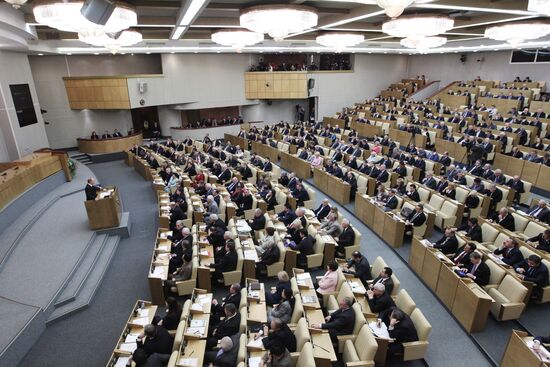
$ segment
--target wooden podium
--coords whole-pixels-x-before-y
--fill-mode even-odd
[[[118,189],[113,186],[105,188],[98,192],[98,194],[95,200],[89,200],[85,201],[85,205],[88,217],[90,229],[94,230],[108,228],[117,227],[120,225],[121,215],[121,204]]]

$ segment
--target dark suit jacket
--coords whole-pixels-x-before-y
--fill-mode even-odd
[[[536,216],[536,219],[548,223],[550,220],[550,211],[548,208],[544,207]],[[530,213],[535,213],[538,208],[538,205],[537,207],[530,208],[528,212],[531,216],[532,214]]]
[[[350,335],[353,331],[355,320],[355,315],[354,311],[351,307],[344,311],[339,309],[331,314],[331,317],[330,321],[321,325],[322,329],[327,330],[331,330],[337,335]]]
[[[279,343],[283,345],[291,352],[296,352],[296,339],[294,333],[289,329],[288,325],[284,324],[281,330],[272,332],[266,337],[262,338],[262,342],[265,348],[268,349],[275,343]]]
[[[512,248],[508,250],[509,249],[502,248],[504,249],[496,249],[493,254],[499,255],[503,255],[502,261],[508,265],[512,266],[516,264],[521,262],[523,260],[523,256],[521,252],[518,248]]]
[[[225,169],[220,175],[218,178],[218,180],[220,183],[224,183],[229,180],[231,179],[231,173],[229,169]]]
[[[148,357],[154,353],[165,354],[169,354],[172,352],[173,342],[173,338],[164,327],[156,326],[156,333],[154,338],[146,338],[142,341],[137,341],[138,348],[142,348],[146,353]]]
[[[234,316],[230,318],[225,318],[216,326],[215,333],[212,335],[219,340],[226,336],[230,337],[235,334],[239,332],[241,317],[240,313],[236,312]]]
[[[477,278],[474,280],[478,285],[483,286],[489,284],[490,278],[490,268],[483,261],[481,262],[480,262],[474,274],[473,275]],[[468,271],[469,273],[473,269],[474,265],[475,264],[471,263],[467,266]]]
[[[235,366],[238,354],[240,341],[240,334],[236,333],[235,335],[230,336],[232,340],[233,344],[233,348],[227,352],[225,352],[220,355],[216,357],[213,363],[216,367],[231,367]]]
[[[348,246],[352,246],[354,243],[355,238],[355,234],[351,226],[349,226],[344,230],[343,230],[338,239],[338,245],[346,247]]]
[[[317,218],[317,219],[321,220],[325,218],[330,212],[330,207],[331,206],[327,205],[326,206],[320,205],[314,212]]]
[[[513,267],[517,268],[519,267],[526,270],[524,281],[534,282],[538,287],[546,287],[549,283],[549,273],[548,269],[544,263],[542,263],[538,266],[534,268],[530,269],[527,263],[527,260],[524,260],[518,264]]]
[[[254,216],[254,217],[250,226],[252,230],[260,230],[264,229],[266,224],[266,220],[264,215],[258,216],[260,217]]]
[[[452,254],[456,252],[458,247],[458,241],[455,235],[452,235],[454,236],[448,237],[444,236],[440,239],[434,244],[434,248],[438,249],[443,253],[447,255],[448,254]]]
[[[398,343],[403,343],[407,342],[418,341],[418,337],[416,329],[413,322],[406,313],[404,319],[395,325],[393,330],[389,330],[389,336],[394,339]],[[386,324],[389,325],[389,319]]]
[[[380,296],[376,297],[374,297],[371,299],[367,297],[369,306],[371,311],[375,313],[379,313],[384,311],[391,307],[394,307],[395,305],[394,301],[388,293],[385,293]]]
[[[348,261],[348,266],[352,266],[353,265],[355,269],[355,276],[360,279],[364,282],[371,279],[371,270],[370,265],[367,258],[364,255],[358,263],[356,263],[351,260]]]
[[[498,224],[507,229],[510,231],[515,231],[515,221],[513,216],[511,215],[513,214],[507,214],[503,219],[498,221]]]
[[[420,226],[424,224],[427,218],[424,212],[421,212],[417,214],[416,210],[413,210],[413,211],[406,220],[410,221],[413,226]]]
[[[223,273],[224,272],[232,271],[236,270],[236,269],[238,258],[236,251],[230,251],[232,252],[228,252],[218,260],[220,261],[210,265],[211,267],[215,267],[218,271]]]
[[[99,189],[99,187],[95,185],[93,185],[87,184],[85,188],[86,200],[95,200],[97,196],[97,192]]]
[[[396,196],[393,196],[392,198],[391,196],[385,204],[385,208],[387,211],[387,209],[391,210],[396,209],[398,204],[398,200]]]
[[[480,226],[478,225],[477,225],[473,227],[468,227],[466,231],[467,231],[466,235],[473,241],[477,241],[478,242],[482,241],[482,231]]]

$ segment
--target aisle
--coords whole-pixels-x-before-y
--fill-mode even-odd
[[[52,367],[105,366],[123,327],[137,298],[150,299],[147,281],[147,274],[157,229],[156,202],[150,182],[146,181],[130,167],[120,161],[89,165],[101,184],[118,186],[121,193],[124,210],[130,212],[132,225],[130,237],[122,240],[101,285],[88,309],[48,327],[39,340],[25,357],[20,365],[27,367]]]

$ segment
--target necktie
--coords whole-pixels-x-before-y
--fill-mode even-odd
[[[464,251],[462,251],[459,256],[456,257],[454,262],[456,263],[454,264],[459,264],[462,259],[466,254],[466,252]]]
[[[542,208],[538,207],[536,209],[532,211],[531,215],[534,217],[537,217],[540,213],[541,210],[542,212]]]
[[[475,275],[475,273],[478,267],[478,264],[475,264],[472,268],[470,273]]]

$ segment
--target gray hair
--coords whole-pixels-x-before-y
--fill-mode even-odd
[[[233,342],[231,338],[227,336],[224,336],[220,341],[221,350],[222,349],[226,352],[230,351],[233,347]]]

